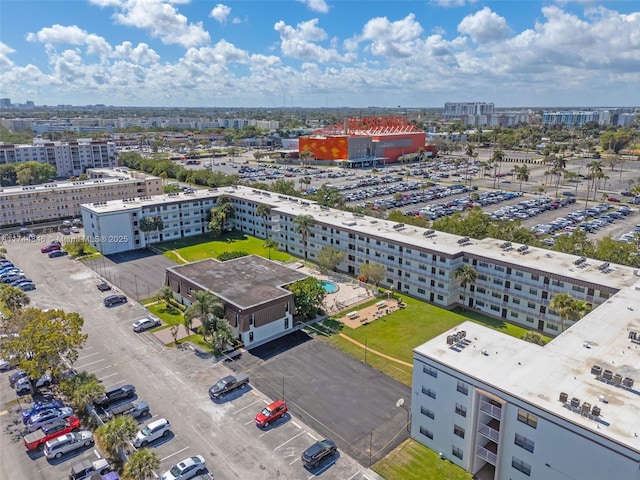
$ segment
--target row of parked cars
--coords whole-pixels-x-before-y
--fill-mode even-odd
[[[26,276],[22,270],[13,264],[10,260],[4,258],[0,260],[0,282],[19,288],[24,291],[30,291],[36,289],[34,282]]]
[[[62,251],[62,246],[60,240],[53,240],[51,243],[45,246],[41,247],[40,252],[48,254],[48,258],[55,258],[65,256],[69,253],[63,250]]]
[[[567,206],[575,202],[575,198],[571,197],[559,199],[554,199],[546,196],[536,199],[524,200],[515,205],[510,206],[506,206],[496,210],[489,215],[494,219],[511,221],[520,219],[524,220],[541,214],[547,211],[554,210]]]

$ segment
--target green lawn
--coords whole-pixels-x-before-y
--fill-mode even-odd
[[[163,253],[166,257],[178,263],[182,263],[178,258],[181,257],[190,262],[216,257],[223,252],[238,251],[242,251],[250,254],[254,254],[277,261],[286,262],[295,258],[285,252],[281,252],[277,250],[264,248],[264,240],[254,237],[249,236],[241,232],[232,232],[219,239],[212,240],[210,236],[200,236],[166,242],[154,245],[154,249],[158,250]],[[176,250],[180,256],[173,254],[170,250]]]
[[[373,465],[373,470],[388,480],[468,480],[473,476],[447,460],[440,459],[439,455],[416,441],[409,439],[400,445],[382,460]]]
[[[147,310],[156,316],[163,320],[166,325],[157,329],[167,328],[171,326],[183,324],[183,317],[182,313],[178,308],[174,307],[167,308],[163,301],[158,303],[150,304],[145,306]]]

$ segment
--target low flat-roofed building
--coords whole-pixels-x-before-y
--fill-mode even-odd
[[[220,299],[225,308],[225,317],[233,328],[236,335],[244,344],[246,348],[252,348],[291,332],[295,330],[294,325],[295,306],[293,293],[284,287],[309,277],[304,273],[255,255],[251,255],[222,262],[213,259],[209,259],[168,268],[166,275],[166,283],[173,291],[176,298],[187,306],[191,304],[197,291],[207,290]]]
[[[414,356],[411,436],[483,480],[532,478],[541,479],[636,479],[640,478],[640,325],[640,281],[634,286],[624,288],[543,348],[467,321],[416,348]]]

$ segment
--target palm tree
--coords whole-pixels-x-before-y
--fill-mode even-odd
[[[265,239],[268,240],[269,238],[268,220],[269,220],[271,213],[271,208],[269,205],[260,203],[256,209],[256,215],[263,218],[265,231]]]
[[[154,470],[158,468],[160,464],[160,458],[156,452],[147,448],[143,448],[138,450],[137,450],[130,455],[127,462],[124,467],[124,477],[128,480],[145,480],[154,477]]]
[[[277,242],[272,239],[267,239],[264,244],[264,248],[268,248],[268,258],[270,261],[271,257],[271,249],[277,249],[279,245],[278,242]]]
[[[15,313],[17,312],[30,303],[30,297],[23,291],[19,288],[11,286],[3,285],[0,288],[0,300],[11,313]]]
[[[553,296],[550,303],[549,308],[557,313],[560,318],[561,330],[565,331],[565,323],[567,320],[578,321],[588,313],[591,309],[590,305],[586,302],[575,299],[572,295],[565,293],[561,293]]]
[[[116,416],[101,426],[96,430],[96,434],[101,438],[103,444],[107,450],[115,456],[119,450],[126,447],[134,438],[138,429],[138,423],[134,418],[128,415]]]
[[[60,389],[69,399],[76,411],[81,412],[85,412],[88,405],[103,395],[105,391],[105,387],[101,384],[95,374],[89,373],[85,371],[81,371],[76,375],[68,380],[64,380],[60,385]]]
[[[500,166],[505,157],[504,151],[502,149],[498,148],[496,149],[495,149],[491,158],[491,162],[497,165],[498,166]],[[495,167],[494,170],[494,181],[493,188],[497,187],[496,186],[496,182],[497,178],[495,172]]]
[[[594,201],[595,199],[595,192],[598,178],[603,174],[603,165],[602,161],[593,161],[589,163],[588,162],[587,167],[588,171],[591,182],[592,187],[594,190]]]
[[[219,316],[215,316],[209,321],[203,322],[202,333],[204,338],[211,336],[211,343],[214,349],[218,352],[224,351],[234,338],[234,334],[233,329],[227,320]]]
[[[464,290],[464,296],[466,302],[466,288],[468,284],[473,283],[477,280],[478,275],[476,270],[470,265],[465,263],[458,268],[455,272],[455,280],[458,281]]]
[[[199,318],[203,326],[210,321],[210,316],[220,317],[224,316],[224,306],[220,303],[218,298],[210,292],[205,290],[201,290],[194,293],[194,300],[184,313],[185,328],[190,332],[193,319],[195,318]]]
[[[314,217],[310,215],[300,215],[295,218],[294,223],[295,232],[300,234],[302,238],[302,242],[304,251],[304,255],[305,261],[308,257],[307,246],[307,240],[312,226],[314,222]]]
[[[520,181],[520,191],[522,191],[522,185],[523,181],[528,181],[531,173],[527,165],[525,165],[527,164],[519,166],[515,166],[512,170],[515,175],[516,179]]]

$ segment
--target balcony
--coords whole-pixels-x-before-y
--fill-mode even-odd
[[[485,437],[497,443],[499,442],[499,436],[500,438],[499,430],[497,430],[488,425],[481,424],[478,430],[479,433]],[[494,420],[490,424],[496,421]],[[500,422],[495,422],[498,423]]]
[[[501,406],[495,405],[485,401],[481,402],[480,410],[485,413],[499,420],[501,419]]]
[[[484,447],[478,447],[476,451],[476,455],[482,459],[495,466],[497,466],[497,447],[494,443],[490,442]]]

